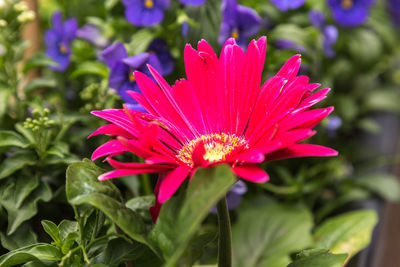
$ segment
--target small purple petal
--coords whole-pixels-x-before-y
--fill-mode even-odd
[[[324,26],[326,22],[326,18],[325,14],[319,11],[315,10],[311,10],[309,13],[309,18],[311,25],[317,28],[322,29]]]
[[[199,6],[203,4],[206,0],[179,0],[182,4],[195,6]]]
[[[324,28],[323,35],[324,35],[323,44],[324,53],[327,57],[331,58],[335,56],[336,54],[332,47],[337,42],[338,36],[338,31],[336,27],[332,25],[329,25]]]
[[[291,9],[292,10],[296,9],[300,7],[304,4],[305,0],[271,0],[271,1],[276,7],[282,11],[287,11]]]
[[[141,53],[134,56],[123,58],[122,61],[124,63],[128,66],[132,68],[136,69],[148,62],[149,58],[149,53]]]
[[[164,40],[160,39],[154,39],[150,44],[148,48],[148,50],[151,54],[155,54],[158,62],[153,62],[152,64],[153,59],[151,57],[149,63],[150,65],[154,64],[158,64],[161,68],[159,72],[160,72],[161,75],[167,75],[171,73],[173,71],[174,67],[174,60],[170,52],[167,44]]]
[[[246,6],[238,5],[237,8],[237,22],[240,30],[239,35],[243,35],[243,37],[250,37],[258,33],[259,30],[261,25],[261,18],[255,10]]]
[[[104,37],[101,34],[100,28],[96,26],[91,24],[86,24],[81,28],[77,30],[77,37],[85,40],[91,43],[99,48],[103,48],[108,45],[108,40]]]
[[[76,38],[76,33],[78,28],[78,24],[76,19],[74,18],[69,18],[69,19],[65,21],[63,29],[64,31],[64,39],[70,42]]]
[[[189,23],[185,22],[184,21],[181,25],[181,33],[183,37],[187,37],[187,36],[189,32],[189,27],[190,29]]]
[[[119,42],[116,42],[102,51],[100,55],[100,56],[105,63],[106,63],[109,68],[113,68],[114,64],[115,64],[122,59],[127,57],[127,52],[123,44]]]

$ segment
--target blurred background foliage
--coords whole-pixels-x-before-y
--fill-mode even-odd
[[[154,226],[147,210],[153,201],[152,192],[157,178],[147,175],[126,177],[102,184],[96,180],[97,175],[110,167],[100,162],[79,161],[90,156],[94,149],[106,139],[86,137],[104,122],[90,115],[89,111],[110,108],[120,108],[125,101],[109,86],[110,69],[101,57],[101,50],[118,41],[123,43],[129,55],[154,52],[148,48],[156,38],[165,41],[175,67],[165,78],[171,84],[185,74],[183,58],[184,45],[189,42],[194,48],[199,40],[206,39],[216,51],[220,50],[221,0],[207,0],[199,6],[185,5],[184,1],[172,0],[161,22],[148,27],[132,25],[125,16],[125,6],[120,0],[38,0],[37,14],[16,0],[0,0],[0,237],[3,255],[0,259],[0,266],[12,266],[23,263],[27,266],[121,266],[132,263],[136,266],[159,266],[165,262],[170,265],[215,264],[216,250],[216,215],[209,212],[211,206],[198,200],[199,212],[191,215],[189,207],[180,207],[174,199],[164,206],[158,223]],[[326,260],[325,266],[341,266],[369,243],[369,238],[377,219],[374,211],[349,211],[367,207],[363,203],[400,200],[399,180],[389,172],[400,159],[397,150],[400,104],[400,59],[399,0],[377,0],[368,6],[368,19],[350,28],[333,16],[334,8],[327,1],[307,0],[297,8],[284,11],[272,0],[244,0],[237,3],[254,9],[260,17],[257,34],[249,36],[248,40],[264,35],[269,38],[263,80],[273,76],[290,56],[297,53],[302,54],[302,73],[332,90],[322,105],[335,107],[334,113],[317,127],[318,134],[312,138],[311,142],[332,147],[340,152],[337,158],[295,159],[264,164],[272,180],[264,184],[246,183],[247,191],[240,194],[243,202],[232,211],[235,266],[318,266],[319,260]],[[97,33],[82,33],[71,41],[68,67],[60,72],[51,67],[58,61],[48,56],[49,43],[45,37],[45,31],[53,27],[51,19],[56,11],[60,11],[64,20],[75,17],[79,30],[90,23]],[[37,23],[40,27],[36,40],[28,40],[22,33],[28,23]],[[215,201],[230,189],[210,179],[210,184],[221,191],[214,193]],[[42,47],[27,59],[26,52],[33,42],[40,42]],[[324,23],[317,25],[310,12],[318,12],[325,16]],[[220,169],[227,182],[234,179]],[[354,4],[365,4],[370,1],[353,0]],[[161,240],[160,233],[164,233],[169,241]],[[195,182],[188,190],[197,190]],[[182,227],[174,230],[174,223]],[[207,174],[200,173],[198,179]]]

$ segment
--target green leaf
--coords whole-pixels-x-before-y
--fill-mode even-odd
[[[47,184],[43,182],[40,183],[38,187],[27,196],[22,203],[18,204],[19,194],[25,191],[20,189],[13,179],[7,179],[0,187],[0,204],[7,210],[8,218],[8,227],[7,234],[9,235],[13,233],[19,226],[19,225],[33,216],[37,213],[37,202],[41,200],[44,201],[49,201],[51,198],[51,190]]]
[[[46,220],[42,220],[41,223],[46,233],[48,233],[53,240],[55,244],[57,247],[61,247],[62,242],[60,236],[60,232],[56,224],[50,221]]]
[[[68,235],[70,233],[78,231],[79,227],[78,228],[78,223],[75,221],[66,220],[62,220],[58,226],[58,227],[60,234],[61,239],[64,240]]]
[[[155,202],[155,197],[153,196],[140,196],[142,197],[137,197],[133,198],[126,202],[125,206],[136,212],[143,218],[147,220],[151,221],[151,217],[149,212],[149,208],[153,206]]]
[[[97,177],[104,172],[92,162],[86,159],[82,162],[74,163],[68,167],[67,172],[66,192],[68,201],[73,205],[89,204],[99,209],[121,228],[121,229],[133,239],[143,243],[147,243],[146,232],[144,224],[139,215],[126,207],[120,200],[121,197],[118,189],[109,181],[105,181],[99,182]]]
[[[37,242],[36,236],[31,227],[29,223],[24,223],[22,226],[17,229],[14,233],[10,235],[6,235],[2,232],[0,232],[1,243],[3,247],[11,251],[16,249],[30,245],[31,245]]]
[[[317,228],[314,234],[314,238],[317,248],[323,248],[331,250],[334,254],[347,253],[349,258],[351,257],[364,248],[369,244],[374,227],[378,220],[376,212],[371,210],[359,211],[349,212],[329,219]]]
[[[145,267],[149,266],[154,267],[160,266],[163,264],[160,260],[149,248],[142,244],[135,242],[132,244],[123,239],[117,238],[118,239],[113,239],[108,242],[106,248],[102,250],[102,251],[94,260],[95,263],[100,263],[105,264],[109,267],[118,267],[122,263],[127,261],[132,262],[133,266],[138,267]]]
[[[363,177],[361,177],[355,180],[356,184],[357,184],[365,188],[383,198],[388,201],[400,201],[400,183],[397,177],[393,175],[383,173],[381,174],[373,174]]]
[[[347,256],[346,254],[333,254],[328,251],[323,249],[321,250],[308,249],[310,250],[303,251],[298,255],[296,260],[292,263],[287,266],[290,267],[321,267],[319,266],[328,267],[343,267]]]
[[[172,198],[164,204],[162,208],[156,224],[149,236],[152,242],[158,246],[162,251],[167,262],[166,266],[176,266],[178,261],[188,247],[190,241],[195,234],[204,218],[205,218],[214,204],[226,194],[236,180],[229,167],[224,165],[213,168],[203,169],[198,170],[190,182],[185,196]]]
[[[2,118],[6,112],[7,110],[8,103],[9,101],[10,91],[5,88],[0,88],[0,103],[3,103],[0,106],[0,122],[2,122]]]
[[[1,256],[0,257],[0,266],[5,267],[13,266],[35,260],[57,261],[60,260],[63,255],[57,247],[47,244],[40,243],[18,249],[10,252]]]
[[[42,53],[37,53],[37,54],[26,62],[25,63],[23,68],[23,72],[27,73],[26,72],[32,69],[40,67],[45,67],[57,64],[57,63]]]
[[[80,76],[85,75],[98,75],[105,78],[108,76],[108,68],[103,64],[99,62],[95,61],[88,61],[86,62],[80,63],[75,69],[70,76],[71,79],[74,79]]]
[[[232,227],[234,266],[244,266],[249,267],[258,266],[279,267],[286,266],[290,261],[289,257],[290,253],[303,249],[312,243],[311,229],[313,226],[313,220],[311,214],[307,208],[302,205],[283,205],[268,200],[265,204],[259,205],[254,205],[238,211],[239,215],[238,222]]]
[[[77,241],[79,239],[79,235],[78,232],[73,232],[69,233],[63,241],[64,241],[62,246],[61,249],[61,250],[63,254],[67,254],[67,253],[72,247],[76,240]]]
[[[131,42],[129,43],[128,50],[134,55],[141,53],[146,51],[150,43],[154,38],[154,35],[151,30],[150,30],[146,28],[139,30],[134,34],[133,34]]]
[[[28,150],[21,150],[23,151],[18,151],[13,154],[5,159],[1,164],[0,167],[0,179],[2,179],[12,174],[18,170],[23,168],[26,166],[33,165],[37,163],[36,159],[36,155],[32,152]]]
[[[36,143],[35,139],[31,131],[23,127],[22,123],[16,123],[15,125],[15,129],[20,133],[32,144]]]
[[[29,142],[20,135],[13,131],[9,131],[4,130],[0,131],[0,147],[4,147],[9,146],[16,147],[25,148],[29,146]]]
[[[37,89],[52,88],[56,88],[57,86],[57,82],[55,79],[45,78],[37,78],[33,80],[24,88],[25,92],[30,92]]]

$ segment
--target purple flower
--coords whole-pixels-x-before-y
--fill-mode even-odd
[[[304,4],[305,0],[271,0],[272,3],[280,10],[285,12],[289,10],[293,10],[298,8],[302,6]]]
[[[103,60],[111,70],[109,77],[109,86],[117,91],[120,96],[127,104],[130,109],[145,111],[132,97],[127,94],[128,89],[138,92],[140,91],[133,74],[134,71],[140,71],[150,76],[151,76],[146,65],[149,64],[153,66],[156,70],[161,70],[161,65],[156,55],[152,53],[142,53],[129,57],[123,43],[118,42],[102,50],[101,56]]]
[[[227,199],[228,209],[231,210],[235,209],[241,202],[242,200],[242,195],[244,195],[247,191],[247,187],[245,183],[243,181],[239,180],[236,183],[227,194],[226,197]],[[216,214],[217,212],[215,205],[211,210],[212,213]]]
[[[397,27],[400,27],[400,0],[388,0],[388,5],[389,13],[391,14],[392,18],[392,19],[394,23]]]
[[[340,26],[345,27],[354,27],[359,25],[363,23],[367,20],[369,13],[370,8],[374,1],[375,0],[328,0],[328,4],[331,10],[334,19]]]
[[[328,120],[327,123],[326,128],[328,136],[333,137],[335,137],[337,133],[337,130],[341,127],[342,123],[342,119],[338,116],[330,116],[326,119]]]
[[[50,69],[60,72],[64,72],[70,63],[70,58],[71,50],[70,43],[75,39],[78,26],[75,18],[70,18],[63,23],[62,18],[61,12],[55,12],[52,17],[52,24],[53,28],[47,30],[45,33],[44,41],[46,45],[46,55],[58,64],[56,65],[49,66]]]
[[[234,38],[239,46],[244,47],[247,45],[247,39],[252,36],[256,34],[259,30],[261,25],[261,19],[255,10],[248,7],[237,4],[236,0],[223,0],[221,8],[223,17],[219,36],[218,41],[221,45],[225,43],[226,40],[232,37]]]
[[[287,39],[277,39],[274,43],[276,47],[277,48],[281,50],[293,50],[300,53],[305,53],[306,51],[306,50],[303,46],[292,41]]]
[[[164,15],[164,11],[168,8],[170,3],[169,0],[122,0],[122,2],[125,6],[125,15],[127,20],[134,25],[139,26],[151,26],[160,23],[163,19]]]
[[[179,0],[182,4],[195,6],[199,6],[203,4],[206,0]]]
[[[326,20],[326,15],[321,12],[315,10],[311,10],[309,14],[310,24],[319,29],[323,34],[323,41],[322,47],[323,45],[323,51],[325,55],[326,56],[330,58],[335,57],[336,53],[333,49],[334,44],[337,42],[338,36],[338,31],[336,27],[332,25],[327,25],[325,24]]]
[[[188,21],[187,23],[186,21],[182,23],[181,26],[181,33],[183,37],[187,37],[187,36],[189,32],[190,27]]]
[[[325,14],[319,11],[315,10],[311,10],[309,13],[309,18],[311,25],[319,29],[322,29],[325,25],[326,21],[326,17]]]
[[[333,45],[337,42],[338,36],[338,31],[336,27],[332,25],[327,25],[323,30],[323,50],[325,55],[330,58],[334,57],[336,54],[336,53],[333,49]]]
[[[154,39],[150,44],[148,48],[148,52],[153,54],[156,55],[161,65],[161,69],[159,70],[161,75],[167,75],[169,74],[173,71],[174,67],[174,60],[165,41],[161,39]]]
[[[81,28],[77,30],[77,37],[85,40],[99,48],[103,48],[107,46],[108,44],[108,40],[103,36],[102,35],[100,30],[97,26],[90,24],[86,24]]]

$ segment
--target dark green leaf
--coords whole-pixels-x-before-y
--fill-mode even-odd
[[[237,222],[233,227],[232,232],[233,240],[234,266],[244,266],[248,267],[259,266],[277,267],[286,266],[290,261],[289,257],[290,253],[297,251],[306,247],[312,243],[311,229],[313,226],[313,220],[311,214],[307,208],[301,205],[283,205],[268,200],[265,204],[247,207],[244,209],[239,210],[239,217]]]
[[[39,260],[54,261],[60,260],[63,255],[57,247],[47,244],[43,244],[39,243],[19,249],[10,252],[1,256],[0,257],[0,266],[5,267],[13,266],[35,260]]]
[[[8,179],[5,183],[0,186],[0,204],[7,210],[8,218],[8,226],[7,235],[12,234],[18,227],[22,223],[30,218],[36,214],[37,210],[37,202],[41,200],[44,201],[49,201],[52,195],[51,190],[47,184],[42,181],[36,189],[32,192],[29,195],[20,205],[17,205],[18,193],[18,187],[12,179]]]
[[[31,131],[23,127],[22,123],[16,123],[15,125],[15,129],[20,133],[32,144],[36,143],[35,139]]]
[[[26,72],[34,68],[50,66],[50,65],[54,65],[57,63],[48,57],[41,53],[37,53],[37,54],[25,63],[23,68],[23,72]]]
[[[82,162],[74,163],[68,167],[67,172],[66,190],[68,201],[73,205],[89,204],[94,206],[100,210],[105,214],[123,230],[127,234],[132,238],[143,243],[147,243],[146,230],[142,220],[135,212],[125,207],[125,206],[120,200],[121,197],[118,189],[109,181],[105,181],[99,182],[97,177],[104,172],[89,160],[85,160]]]
[[[122,239],[118,238],[119,239],[114,239],[108,242],[106,248],[95,258],[94,262],[106,264],[106,266],[113,267],[117,267],[122,263],[126,261],[132,262],[134,267],[145,267],[149,266],[154,267],[160,266],[163,264],[160,260],[149,248],[142,244],[135,242],[133,244],[126,241]]]
[[[150,235],[150,239],[162,250],[167,262],[166,266],[176,266],[177,262],[188,247],[190,241],[195,234],[201,223],[215,203],[224,196],[234,183],[236,179],[228,166],[223,165],[213,168],[201,169],[196,172],[190,183],[184,198],[180,197],[172,198],[164,204],[162,208],[156,224]]]
[[[16,147],[25,148],[29,146],[29,142],[21,136],[15,132],[13,131],[7,131],[4,130],[0,131],[0,147],[11,146]]]
[[[22,224],[14,233],[10,235],[6,235],[2,232],[0,232],[1,243],[3,247],[9,250],[14,250],[23,247],[31,245],[37,242],[35,233],[33,232],[31,226],[27,223]]]
[[[333,254],[326,250],[307,250],[302,252],[298,259],[287,266],[290,267],[341,267],[344,265],[347,255],[345,254]]]
[[[364,210],[362,211],[358,211],[350,212],[328,219],[315,230],[314,237],[317,248],[323,248],[331,250],[334,254],[347,253],[349,258],[368,245],[370,241],[373,229],[376,224],[378,219],[375,211],[369,210]]]
[[[64,220],[63,221],[62,220],[58,226],[58,227],[60,234],[61,239],[64,240],[66,240],[65,239],[69,233],[76,232],[78,231],[78,224],[76,221]]]
[[[60,237],[60,233],[58,228],[57,225],[50,221],[46,220],[42,220],[42,225],[46,233],[50,235],[54,242],[57,247],[61,247],[62,242]]]
[[[85,75],[98,75],[105,78],[108,76],[108,68],[103,64],[99,62],[95,61],[87,61],[89,62],[84,62],[79,64],[77,68],[73,71],[71,75],[70,74],[71,79],[74,79],[80,76]]]
[[[21,150],[23,151],[18,151],[13,154],[5,159],[1,164],[0,167],[0,179],[2,179],[12,174],[18,170],[27,166],[36,164],[36,155],[32,152],[28,150]]]

